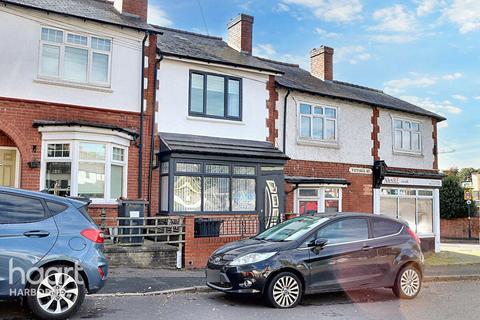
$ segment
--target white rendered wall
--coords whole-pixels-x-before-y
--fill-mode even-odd
[[[9,5],[5,7],[0,5],[0,97],[5,97],[52,102],[58,103],[124,111],[139,112],[140,108],[141,74],[141,44],[144,34],[137,31],[85,21],[80,19],[53,14],[47,14],[38,10],[20,9],[14,6]],[[47,83],[38,78],[41,26],[49,26],[84,34],[113,38],[111,76],[111,88],[106,88],[89,87],[64,83],[59,84]]]
[[[266,101],[268,97],[267,85],[268,75],[228,68],[220,67],[187,61],[181,61],[166,57],[160,64],[158,75],[159,79],[159,89],[157,93],[157,99],[159,103],[159,110],[157,114],[157,119],[159,132],[165,132],[198,135],[249,140],[265,141],[268,134],[266,123],[267,116]],[[189,70],[194,70],[240,77],[242,78],[242,121],[235,121],[188,116],[189,82]]]

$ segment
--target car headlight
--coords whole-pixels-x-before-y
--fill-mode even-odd
[[[256,263],[268,259],[277,253],[278,252],[268,252],[266,253],[254,253],[246,254],[246,255],[235,258],[230,264],[230,266],[239,266],[243,265]]]

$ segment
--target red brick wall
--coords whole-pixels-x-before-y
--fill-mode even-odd
[[[373,127],[371,135],[371,138],[373,142],[371,153],[374,160],[380,160],[379,154],[380,144],[379,137],[380,131],[380,127],[378,123],[379,115],[379,111],[378,107],[373,107],[372,112],[371,122]]]
[[[276,103],[278,100],[278,93],[275,87],[275,77],[271,75],[267,84],[267,89],[269,94],[269,98],[266,103],[268,117],[266,120],[266,126],[268,130],[268,135],[266,139],[268,141],[275,145],[275,142],[278,137],[278,130],[275,125],[278,118],[278,111],[276,108]]]
[[[0,146],[7,147],[15,147],[15,145],[11,139],[5,134],[0,131]],[[1,127],[0,129],[1,131]]]
[[[140,17],[142,21],[146,22],[147,21],[148,11],[148,0],[123,0],[122,7],[122,12],[128,13],[139,16]]]
[[[371,168],[371,166],[322,162],[298,160],[289,160],[285,167],[285,175],[290,176],[316,177],[319,178],[343,178],[352,184],[342,190],[342,211],[366,212],[369,213],[373,212],[373,204],[372,175],[353,174],[349,172],[349,167],[356,167]],[[290,192],[293,186],[286,184],[286,192],[288,192],[286,199],[286,212],[293,212],[294,208],[294,193]]]
[[[433,165],[433,169],[438,169],[438,156],[437,129],[437,120],[434,118],[432,118],[432,125],[433,129],[432,132],[433,146],[433,150],[432,150],[434,157]]]
[[[441,238],[468,239],[468,218],[461,218],[457,219],[440,219],[440,230]],[[479,217],[471,217],[471,233],[472,237],[478,239],[480,230],[479,229]]]

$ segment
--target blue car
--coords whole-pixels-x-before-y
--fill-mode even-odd
[[[34,315],[42,319],[65,319],[77,311],[83,302],[86,293],[95,293],[104,286],[108,273],[108,263],[103,253],[104,241],[103,234],[87,213],[87,203],[42,193],[9,188],[0,187],[0,299],[23,299]]]

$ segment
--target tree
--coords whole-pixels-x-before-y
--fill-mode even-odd
[[[457,176],[451,175],[453,176],[448,176],[443,179],[443,184],[440,190],[440,214],[441,218],[448,219],[452,219],[459,218],[468,217],[468,208],[465,200],[464,199],[464,190],[461,185],[461,179]]]
[[[478,170],[474,168],[462,168],[458,173],[459,178],[460,176],[461,182],[471,182],[472,180],[472,173],[474,173],[478,172]]]
[[[448,176],[458,176],[459,172],[459,169],[456,167],[451,167],[451,168],[444,170],[444,173]]]

